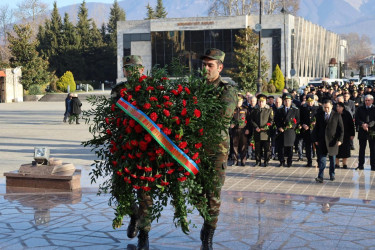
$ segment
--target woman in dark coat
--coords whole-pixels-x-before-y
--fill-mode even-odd
[[[69,93],[66,98],[65,101],[65,110],[63,122],[65,123],[68,117],[69,118],[71,114],[71,107],[72,93]]]
[[[351,151],[350,142],[354,138],[355,134],[355,128],[354,124],[353,119],[349,111],[346,110],[344,104],[340,102],[338,102],[336,108],[337,112],[342,115],[341,116],[343,121],[344,129],[344,135],[343,144],[339,146],[339,150],[338,154],[336,158],[335,168],[339,168],[339,162],[341,158],[342,160],[344,169],[347,169],[347,157],[348,159],[351,155]]]
[[[70,122],[70,123],[74,122],[74,118],[76,120],[76,124],[80,124],[79,121],[79,116],[81,113],[81,108],[82,104],[80,100],[79,101],[78,96],[77,94],[73,94],[73,97],[71,102],[72,112],[73,119]]]

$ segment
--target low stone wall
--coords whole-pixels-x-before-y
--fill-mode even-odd
[[[44,96],[42,95],[27,95],[23,96],[23,101],[26,102],[33,102],[38,101]]]

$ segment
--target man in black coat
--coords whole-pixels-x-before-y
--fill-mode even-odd
[[[338,147],[342,144],[344,135],[344,128],[342,119],[340,114],[332,110],[332,101],[326,98],[323,102],[323,112],[319,112],[316,116],[316,124],[313,130],[312,135],[312,139],[317,147],[317,151],[319,171],[318,177],[316,178],[316,182],[323,183],[324,170],[326,166],[326,160],[327,154],[329,155],[330,165],[329,172],[331,181],[335,180],[335,159],[338,152]]]
[[[315,117],[318,111],[319,107],[319,106],[315,105],[314,96],[310,95],[307,95],[306,103],[301,106],[300,111],[301,136],[303,138],[303,142],[304,142],[307,161],[307,163],[306,167],[312,167],[312,146],[313,146],[312,142],[311,133],[314,127],[316,122]]]
[[[375,131],[375,109],[373,105],[373,101],[374,97],[370,94],[365,95],[365,104],[357,109],[355,120],[356,127],[358,128],[359,152],[358,161],[358,165],[357,169],[363,170],[364,168],[365,156],[365,152],[367,144],[367,140],[369,142],[370,152],[370,160],[371,170],[375,171],[375,139],[374,135]]]
[[[71,102],[73,121],[71,122],[74,122],[74,118],[76,120],[76,124],[80,124],[79,121],[79,116],[81,113],[81,108],[82,104],[80,100],[79,99],[77,94],[73,94]]]
[[[292,106],[292,96],[288,93],[283,95],[284,106],[278,109],[276,113],[274,118],[276,127],[277,127],[277,131],[276,142],[278,150],[278,157],[280,162],[279,166],[290,167],[292,164],[293,148],[296,136],[295,130],[298,124],[300,119],[299,120],[300,114],[298,108]],[[285,165],[284,153],[287,157],[287,165]]]

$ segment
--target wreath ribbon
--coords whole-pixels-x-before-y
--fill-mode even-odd
[[[166,151],[182,166],[189,172],[195,176],[199,171],[197,164],[187,155],[179,148],[171,140],[147,115],[128,102],[122,98],[117,101],[116,105],[128,115],[138,122],[164,149]]]

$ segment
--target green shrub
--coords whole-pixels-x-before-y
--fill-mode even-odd
[[[272,84],[268,84],[267,87],[268,92],[271,93],[275,93],[276,91],[276,87]]]
[[[30,86],[28,92],[29,95],[40,95],[44,92],[42,92],[40,86],[36,84],[34,84]]]
[[[263,83],[262,86],[262,92],[268,92],[268,85]]]
[[[57,89],[63,92],[67,92],[68,86],[70,86],[70,92],[74,92],[76,89],[76,84],[74,80],[74,78],[72,72],[68,71],[66,71],[62,77],[57,81],[56,86],[57,84]]]
[[[272,75],[272,79],[274,82],[274,86],[275,86],[277,91],[282,91],[284,89],[285,85],[285,81],[284,76],[278,64],[277,64],[275,69]]]
[[[83,91],[87,91],[86,88],[87,85],[88,87],[88,91],[93,91],[94,89],[92,85],[88,84],[82,84],[82,89]]]

